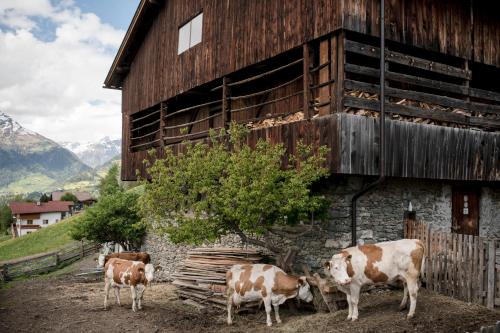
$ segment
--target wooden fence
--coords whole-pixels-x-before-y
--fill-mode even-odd
[[[100,247],[99,244],[91,242],[81,242],[78,244],[69,246],[61,249],[61,250],[27,257],[0,263],[0,279],[9,280],[21,276],[27,276],[49,272],[56,269],[61,266],[66,265],[76,260],[87,256],[97,252]]]
[[[445,232],[435,230],[428,224],[422,222],[407,220],[405,224],[405,238],[417,238],[424,242],[426,249],[426,256],[422,280],[425,284],[427,289],[469,302],[485,305],[489,308],[500,305],[500,240],[489,240],[483,237]]]

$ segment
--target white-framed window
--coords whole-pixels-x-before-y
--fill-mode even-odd
[[[33,223],[33,220],[27,220],[27,224],[30,225],[34,224]]]
[[[200,13],[188,22],[179,28],[178,53],[179,54],[194,46],[202,41],[202,33],[203,17],[203,13]]]
[[[49,221],[46,219],[44,219],[43,222],[44,225],[47,225]]]

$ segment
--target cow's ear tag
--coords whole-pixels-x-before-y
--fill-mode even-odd
[[[328,261],[324,263],[324,267],[328,269],[330,269],[330,262]]]

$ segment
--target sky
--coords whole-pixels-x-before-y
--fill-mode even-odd
[[[116,138],[121,137],[121,92],[117,90],[103,89],[103,82],[140,0],[0,0],[0,110],[11,116],[23,126],[58,142],[80,142],[97,141],[105,136]]]

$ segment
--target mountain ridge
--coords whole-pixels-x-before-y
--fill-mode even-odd
[[[82,174],[93,174],[93,169],[85,164],[72,152],[52,140],[45,137],[40,134],[25,128],[7,114],[0,111],[0,174],[0,193],[14,193],[52,190],[74,176]]]

